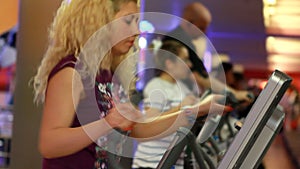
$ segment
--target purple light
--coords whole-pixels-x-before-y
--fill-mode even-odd
[[[139,46],[141,49],[145,49],[147,46],[147,41],[145,37],[140,37],[138,41]]]
[[[212,55],[210,51],[206,51],[203,58],[203,63],[205,67],[208,72],[211,72],[212,68]]]
[[[154,33],[155,29],[153,25],[153,24],[146,20],[144,20],[139,23],[140,31],[143,33],[147,32],[148,33]]]

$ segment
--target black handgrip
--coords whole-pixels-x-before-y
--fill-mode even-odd
[[[204,100],[205,98],[211,94],[212,94],[212,89],[209,88],[208,90],[207,88],[201,96],[199,100],[200,101]],[[208,114],[201,116],[196,119],[196,121],[201,123],[202,122],[207,118]]]
[[[225,94],[225,99],[226,99],[224,103],[226,104],[224,105],[228,105],[234,108],[238,106],[240,103],[236,98],[234,94],[231,92],[226,91]]]
[[[109,168],[118,169],[123,169],[123,168],[120,164],[120,159],[118,160],[119,159],[121,154],[117,154],[119,153],[115,151],[118,144],[122,144],[119,142],[122,140],[122,135],[126,135],[128,136],[130,134],[131,130],[124,131],[119,128],[114,128],[114,129],[108,136],[109,141],[108,142],[108,150],[107,154],[108,158],[108,164]],[[124,145],[120,145],[122,146]],[[113,152],[110,152],[111,151]]]
[[[254,100],[255,98],[255,96],[253,92],[248,92],[247,96],[249,99]]]

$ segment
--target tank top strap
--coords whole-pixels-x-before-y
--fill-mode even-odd
[[[68,67],[74,68],[76,64],[77,59],[76,58],[74,55],[70,55],[60,60],[57,65],[53,68],[49,75],[48,80],[49,81],[56,73],[65,68]]]

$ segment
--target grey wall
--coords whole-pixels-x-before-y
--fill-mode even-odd
[[[37,144],[38,132],[41,114],[41,108],[36,107],[33,103],[32,89],[28,85],[29,81],[35,73],[46,47],[47,41],[47,28],[52,20],[54,13],[60,2],[60,0],[44,0],[40,1],[34,0],[20,0],[19,22],[18,47],[17,69],[16,76],[17,74],[17,79],[15,95],[13,136],[12,143],[11,162],[10,169],[41,169],[41,157],[37,149]]]

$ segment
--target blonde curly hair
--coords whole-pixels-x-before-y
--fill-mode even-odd
[[[35,103],[44,102],[48,79],[50,73],[56,64],[63,58],[71,54],[78,58],[83,47],[88,40],[95,32],[108,23],[112,21],[114,16],[120,9],[121,5],[132,1],[138,4],[137,0],[64,0],[57,11],[55,18],[49,30],[49,45],[45,53],[40,66],[39,66],[37,74],[33,77],[34,97]],[[99,67],[94,68],[93,64],[98,63],[97,57],[91,57],[84,60],[88,63],[87,67],[93,67],[92,74],[97,74]],[[111,69],[113,62],[110,56],[106,56],[104,61],[105,69]],[[126,57],[121,57],[118,59],[123,59]],[[109,55],[110,51],[106,54]]]

